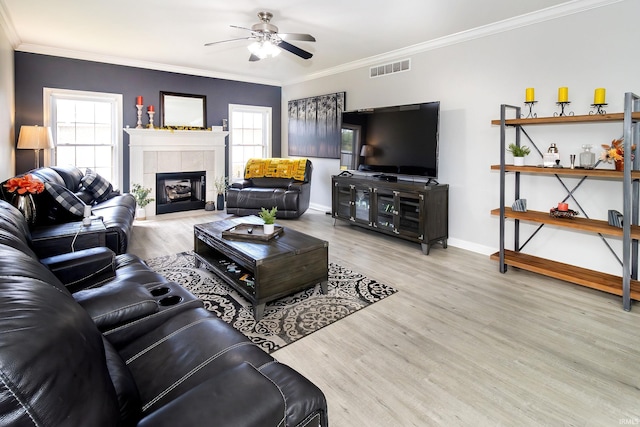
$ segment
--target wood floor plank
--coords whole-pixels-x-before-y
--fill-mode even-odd
[[[499,273],[497,263],[484,256],[449,246],[448,250],[434,244],[429,256],[423,255],[418,245],[337,222],[323,212],[309,211],[298,220],[277,220],[279,224],[328,240],[330,260],[397,288],[400,292],[275,352],[273,356],[304,374],[324,391],[329,404],[329,424],[333,427],[369,426],[544,425],[614,425],[639,423],[640,417],[640,337],[640,306],[633,306],[631,312],[622,311],[620,297],[518,269],[511,269],[505,274]],[[136,222],[129,252],[148,258],[193,249],[192,224],[226,218],[225,212],[163,215],[152,220]]]

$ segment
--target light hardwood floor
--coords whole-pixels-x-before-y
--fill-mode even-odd
[[[437,244],[426,257],[417,245],[335,221],[323,212],[308,211],[299,220],[278,220],[283,225],[329,241],[329,259],[396,288],[399,292],[274,353],[275,358],[304,374],[323,390],[328,400],[330,427],[374,426],[539,425],[611,426],[640,424],[640,304],[627,313],[621,309],[621,298],[512,268],[503,276],[490,258],[453,247],[444,250]],[[193,249],[192,225],[224,218],[227,214],[201,211],[195,214],[171,214],[136,222],[129,252],[146,258]]]

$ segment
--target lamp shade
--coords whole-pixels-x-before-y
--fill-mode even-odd
[[[360,155],[364,157],[369,157],[373,156],[373,151],[374,153],[373,147],[369,145],[362,145]]]
[[[46,149],[53,148],[53,139],[50,127],[36,126],[21,126],[20,131],[17,148],[20,149]]]

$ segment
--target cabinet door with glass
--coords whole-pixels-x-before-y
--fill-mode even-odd
[[[399,191],[380,189],[376,189],[376,206],[374,227],[388,232],[422,240],[422,234],[421,229],[423,196],[419,195],[406,193]]]
[[[381,230],[394,233],[395,231],[395,225],[397,214],[394,191],[377,188],[375,191],[376,196],[375,199],[375,214],[374,227]]]
[[[422,194],[418,195],[400,192],[396,192],[395,203],[397,214],[395,220],[394,226],[397,233],[407,237],[415,238],[419,240],[423,239],[422,225],[424,221],[422,217],[424,209],[423,210],[424,197]]]
[[[371,188],[364,186],[357,186],[353,184],[346,184],[338,182],[334,182],[335,189],[333,195],[334,216],[340,218],[362,223],[371,224],[370,214],[371,192]]]

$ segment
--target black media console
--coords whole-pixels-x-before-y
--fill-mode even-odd
[[[440,243],[446,249],[448,236],[448,185],[398,180],[394,181],[372,176],[344,174],[332,177],[332,218],[345,220],[353,224],[389,235],[420,243],[424,254],[428,255],[431,244]]]

